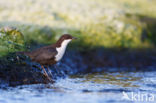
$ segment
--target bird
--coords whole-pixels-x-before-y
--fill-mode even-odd
[[[63,34],[58,40],[56,43],[46,46],[44,46],[42,47],[29,52],[19,52],[17,53],[23,54],[29,57],[30,57],[30,58],[32,61],[40,64],[42,69],[43,69],[44,73],[44,74],[47,78],[49,81],[53,81],[49,76],[45,69],[45,67],[47,67],[51,65],[53,65],[60,61],[62,58],[66,50],[66,48],[69,43],[70,42],[74,39],[78,39],[77,38],[72,36],[69,34]],[[48,68],[48,72],[50,71],[48,67],[47,70]]]

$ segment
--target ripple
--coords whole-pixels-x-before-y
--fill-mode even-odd
[[[82,75],[76,75],[70,76],[66,78],[57,80],[58,81],[54,84],[43,84],[25,85],[12,88],[10,87],[7,89],[0,89],[0,103],[33,103],[73,103],[74,100],[74,103],[106,103],[110,102],[111,103],[116,102],[131,103],[131,101],[126,100],[122,100],[123,94],[121,93],[126,92],[129,96],[132,92],[135,93],[153,94],[156,96],[155,86],[156,84],[154,81],[148,81],[156,79],[154,75],[156,72],[152,72],[152,75],[152,76],[148,74],[151,74],[150,72],[143,72],[145,73],[139,72],[135,72],[123,73],[118,72],[116,73],[98,73]]]

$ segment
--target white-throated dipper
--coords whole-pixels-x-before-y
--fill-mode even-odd
[[[63,56],[65,52],[66,48],[68,44],[71,40],[75,39],[77,38],[73,37],[69,34],[66,34],[62,35],[56,43],[51,45],[42,47],[37,49],[30,52],[20,52],[20,54],[24,54],[28,56],[32,59],[32,61],[36,62],[40,64],[44,72],[44,74],[48,79],[48,80],[52,81],[52,80],[47,73],[44,67],[45,66],[47,66],[55,64],[62,59]],[[49,72],[49,68],[47,68],[48,70]]]

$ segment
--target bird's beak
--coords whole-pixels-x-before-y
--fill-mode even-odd
[[[72,39],[78,39],[76,37],[72,37]]]

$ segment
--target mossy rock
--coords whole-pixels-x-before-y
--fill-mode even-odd
[[[0,56],[2,56],[8,54],[8,53],[17,51],[24,50],[25,46],[24,38],[21,32],[16,29],[17,28],[9,27],[3,27],[5,28],[1,28],[0,31],[0,54],[1,52]]]

